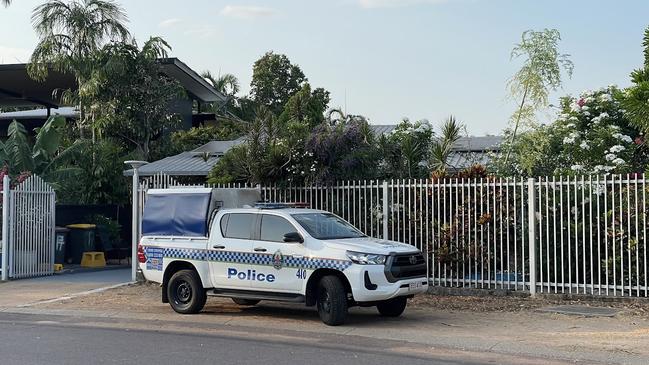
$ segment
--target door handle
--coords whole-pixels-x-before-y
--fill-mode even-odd
[[[254,251],[257,252],[265,252],[268,250],[265,248],[261,247],[258,247],[254,248]]]
[[[226,247],[223,245],[213,245],[212,247],[215,249],[223,249]]]

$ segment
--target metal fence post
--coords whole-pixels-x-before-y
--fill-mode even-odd
[[[388,182],[384,180],[382,188],[383,201],[382,206],[383,233],[383,239],[386,240],[388,239],[388,215],[389,211],[388,198]]]
[[[532,297],[536,296],[536,258],[535,241],[536,231],[535,233],[536,225],[536,210],[535,205],[536,197],[535,182],[533,178],[529,178],[527,183],[528,185],[528,241],[529,266],[530,294]]]
[[[131,166],[133,170],[132,187],[132,241],[131,276],[133,282],[137,281],[137,271],[138,267],[137,252],[137,247],[139,243],[139,216],[140,212],[139,207],[139,173],[138,169],[148,162],[144,161],[125,161],[124,163]]]
[[[2,277],[2,281],[8,280],[9,264],[9,210],[10,180],[8,175],[3,176],[3,195],[2,200],[3,204],[2,211]]]

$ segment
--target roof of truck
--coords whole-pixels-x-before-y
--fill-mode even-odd
[[[285,213],[290,215],[294,214],[317,213],[329,213],[323,210],[304,208],[227,208],[221,210],[222,212],[233,213],[249,213],[272,212],[278,212]]]

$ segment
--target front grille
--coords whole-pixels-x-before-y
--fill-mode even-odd
[[[399,280],[421,277],[425,277],[427,271],[426,268],[426,262],[422,253],[415,253],[413,254],[405,254],[390,256],[386,266],[386,278],[391,282],[395,282]]]

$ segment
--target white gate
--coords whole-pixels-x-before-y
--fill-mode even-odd
[[[3,190],[3,271],[7,267],[8,275],[2,277],[17,278],[26,278],[53,274],[54,270],[55,214],[55,193],[51,186],[37,176],[32,176],[11,190],[5,186]],[[8,179],[4,179],[5,185],[8,185]]]

